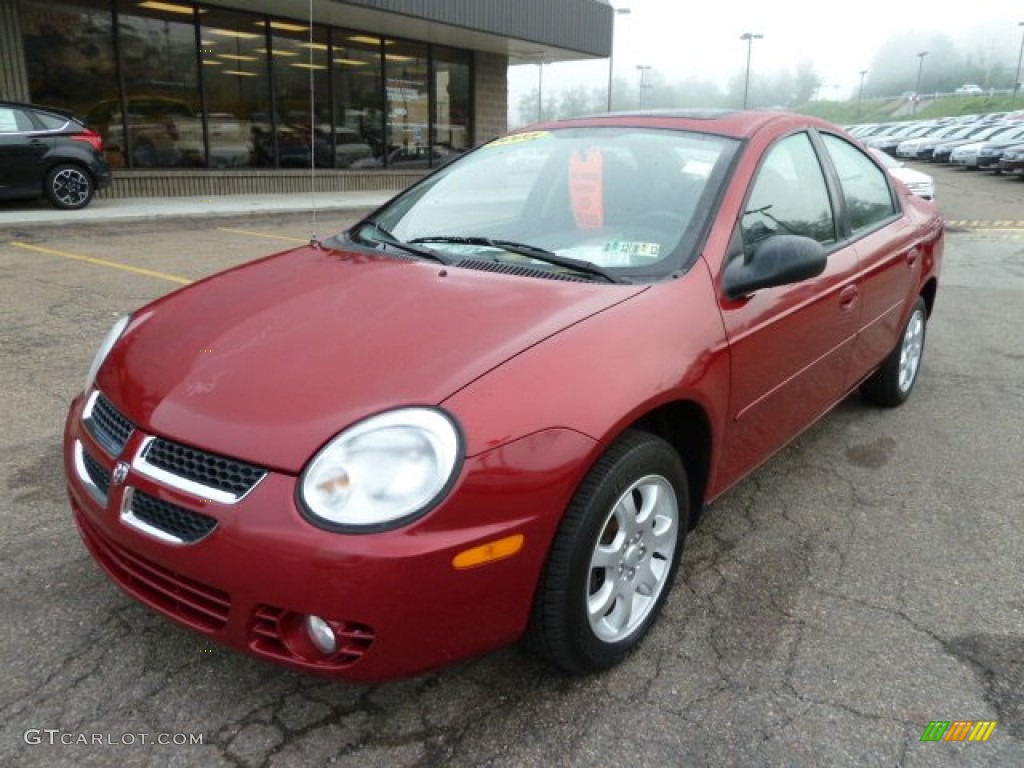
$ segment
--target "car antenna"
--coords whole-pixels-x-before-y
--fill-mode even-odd
[[[309,242],[310,246],[319,247],[320,243],[316,233],[317,220],[316,191],[315,151],[316,147],[315,126],[315,79],[314,50],[313,0],[309,0],[308,8],[309,22],[309,68],[310,117],[309,136],[310,185],[311,219],[311,233]]]

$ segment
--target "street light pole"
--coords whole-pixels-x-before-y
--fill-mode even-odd
[[[636,69],[640,71],[640,93],[639,106],[641,110],[645,107],[645,91],[648,86],[646,83],[646,73],[651,69],[651,65],[637,65]]]
[[[1018,26],[1022,27],[1021,42],[1018,60],[1016,78],[1011,97],[1011,109],[1013,108],[1018,90],[1020,90],[1021,84],[1021,73],[1022,61],[1024,61],[1024,21],[1018,23]]]
[[[862,70],[859,72],[860,78],[860,82],[858,95],[857,112],[857,117],[859,120],[861,113],[861,106],[863,94],[864,80],[865,75],[867,74],[868,70]]]
[[[746,109],[748,104],[748,100],[751,60],[752,42],[756,39],[762,39],[764,35],[749,32],[745,32],[740,37],[741,40],[745,40],[748,46],[746,64],[746,70],[744,86],[743,108]]]
[[[615,15],[627,15],[631,13],[631,8],[613,8],[612,27],[612,37],[609,58],[608,87],[607,88],[607,111],[612,112],[613,71],[614,41],[615,33]]]
[[[919,66],[915,91],[914,100],[912,106],[912,116],[916,114],[917,106],[920,100],[920,88],[924,58],[928,55],[928,51],[922,51],[916,54],[919,59]]]

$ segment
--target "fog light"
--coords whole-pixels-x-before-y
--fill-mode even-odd
[[[310,639],[317,649],[325,655],[330,655],[334,653],[337,647],[336,637],[332,628],[324,619],[314,615],[308,615],[305,620],[305,628]]]

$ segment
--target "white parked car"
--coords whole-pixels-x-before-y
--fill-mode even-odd
[[[961,86],[955,89],[955,95],[980,95],[984,93],[984,91],[978,84],[969,83]]]
[[[904,163],[881,151],[873,148],[869,148],[870,153],[879,160],[892,176],[906,185],[912,194],[931,200],[935,198],[935,185],[932,176],[912,168],[906,167]]]

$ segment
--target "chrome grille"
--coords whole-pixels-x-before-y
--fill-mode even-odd
[[[102,393],[97,393],[91,407],[86,415],[84,423],[92,435],[108,453],[114,456],[119,455],[130,438],[135,428],[133,424],[120,414]]]
[[[267,473],[264,469],[236,460],[206,452],[156,437],[146,448],[143,458],[149,464],[171,474],[209,488],[217,489],[237,498],[243,496],[257,484]]]
[[[216,519],[159,499],[134,489],[130,501],[130,513],[134,518],[183,543],[195,543],[209,534],[217,525]]]
[[[95,486],[102,494],[104,498],[109,494],[110,480],[110,473],[105,470],[87,451],[82,450],[82,462],[89,477]]]

